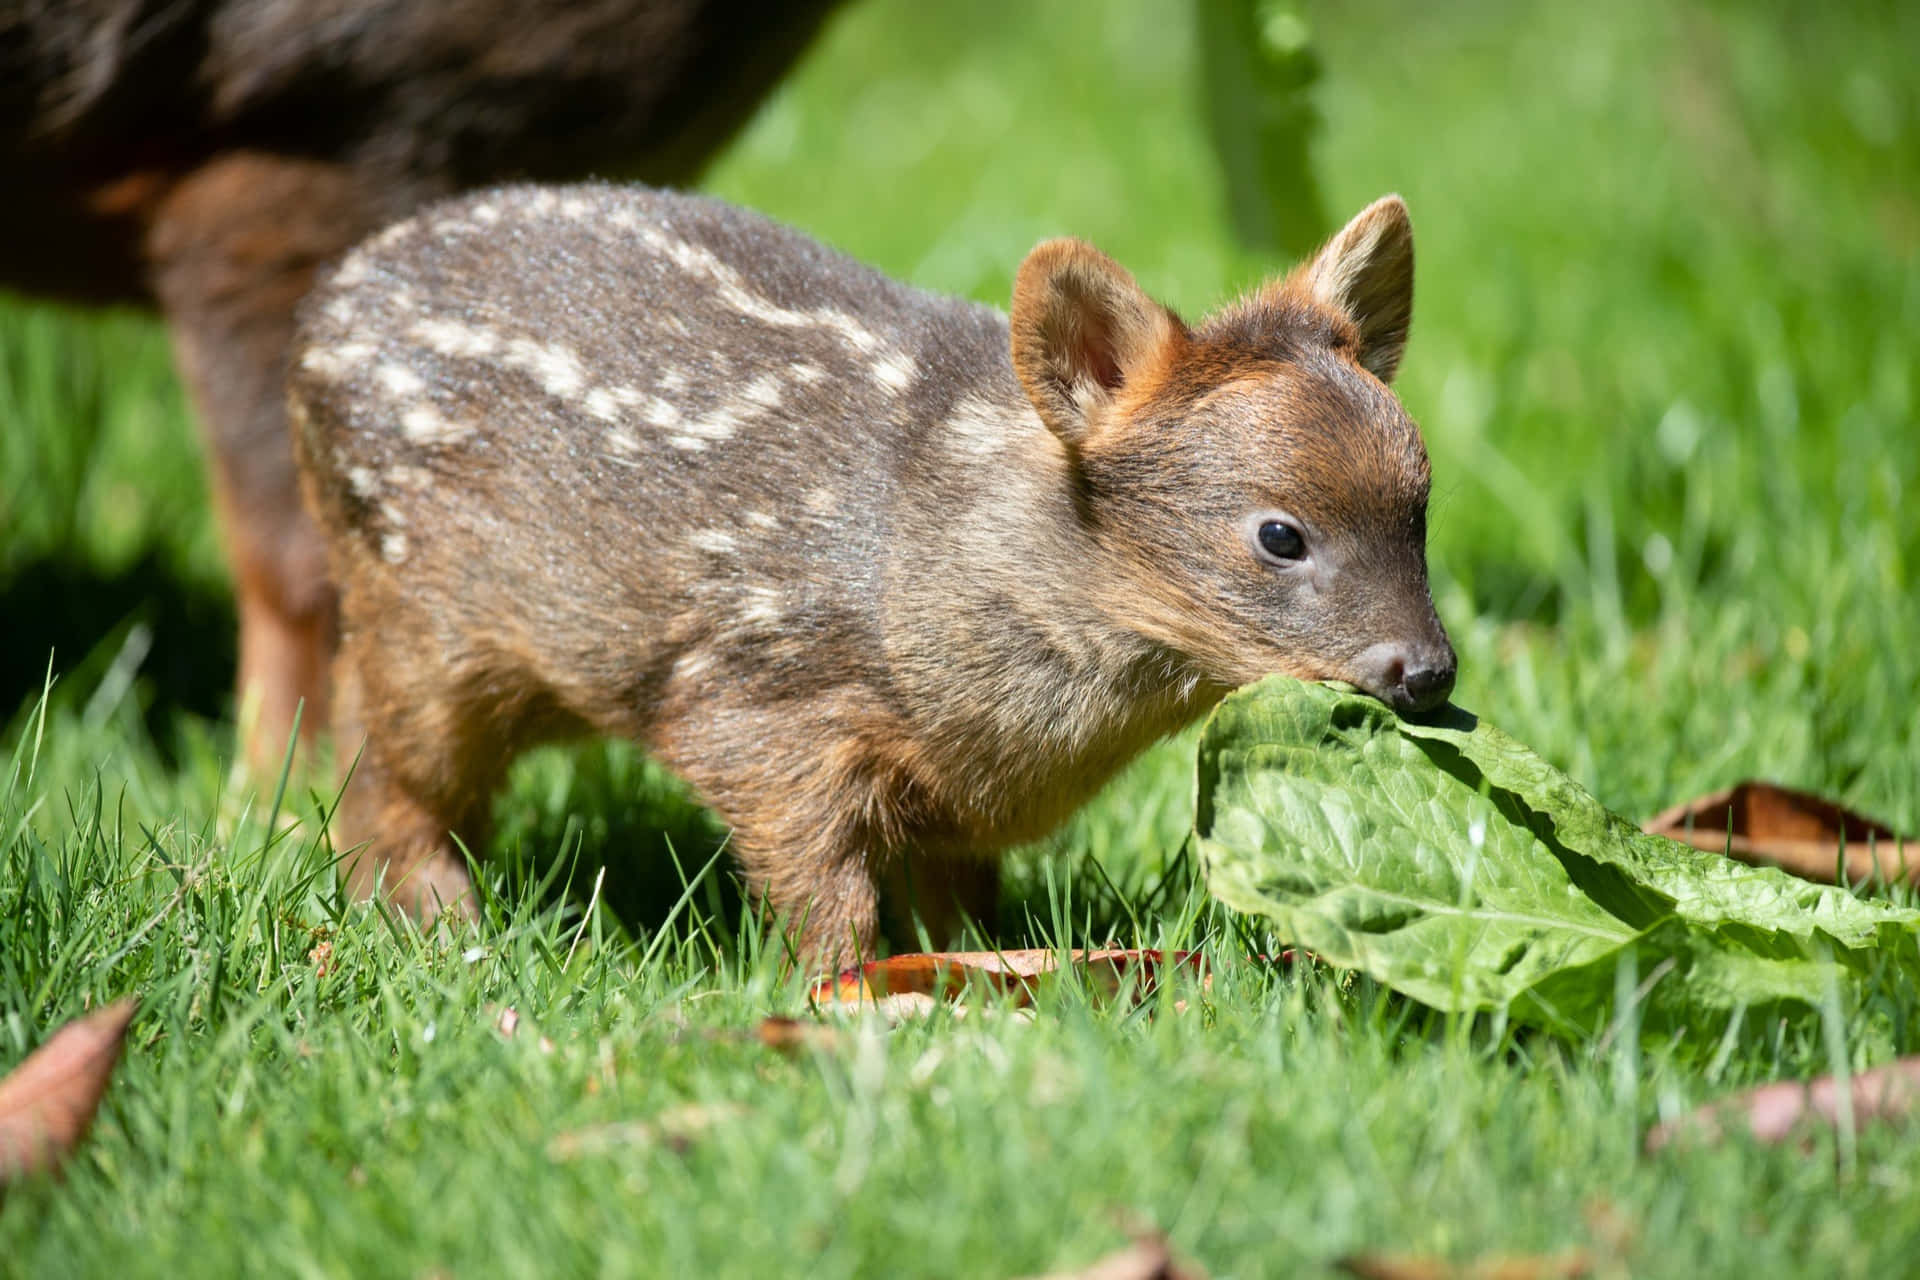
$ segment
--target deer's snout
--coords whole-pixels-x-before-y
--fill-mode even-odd
[[[1454,685],[1457,668],[1456,655],[1443,635],[1434,640],[1413,643],[1381,642],[1360,653],[1354,665],[1353,682],[1403,713],[1429,710],[1445,702]]]

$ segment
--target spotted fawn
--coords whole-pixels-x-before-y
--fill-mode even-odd
[[[516,752],[541,740],[590,733],[631,737],[684,777],[729,824],[745,883],[783,917],[804,960],[827,967],[874,948],[882,893],[938,936],[993,909],[999,850],[1047,834],[1141,748],[1199,715],[1231,688],[1274,672],[1346,680],[1407,711],[1445,701],[1456,660],[1430,599],[1424,547],[1429,464],[1419,431],[1388,388],[1408,336],[1412,280],[1411,222],[1397,196],[1376,201],[1303,266],[1190,327],[1091,245],[1063,238],[1038,245],[1019,267],[1010,313],[909,288],[758,214],[694,195],[593,185],[501,188],[437,206],[355,249],[303,307],[290,372],[290,412],[308,505],[323,530],[343,604],[334,732],[343,758],[365,743],[338,816],[337,840],[359,845],[350,879],[426,916],[470,903],[468,869],[448,837],[483,838],[493,791]]]

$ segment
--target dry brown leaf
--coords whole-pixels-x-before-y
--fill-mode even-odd
[[[641,1146],[663,1146],[677,1153],[684,1153],[716,1126],[746,1114],[746,1109],[738,1104],[724,1103],[688,1103],[669,1108],[646,1120],[614,1122],[561,1133],[550,1141],[547,1148],[548,1157],[559,1162],[622,1148]]]
[[[0,1186],[54,1167],[76,1148],[86,1133],[110,1079],[138,1001],[127,997],[68,1022],[0,1082]]]
[[[1362,1280],[1578,1280],[1593,1273],[1593,1260],[1586,1251],[1577,1249],[1549,1255],[1494,1255],[1457,1264],[1419,1255],[1358,1254],[1338,1259],[1335,1267]]]
[[[1752,865],[1775,866],[1806,879],[1833,884],[1843,850],[1847,879],[1854,884],[1872,879],[1920,881],[1920,847],[1880,823],[1813,794],[1759,781],[1747,781],[1674,807],[1647,821],[1642,829],[1714,852],[1723,852]]]
[[[1842,1094],[1838,1081],[1831,1075],[1804,1082],[1790,1081],[1763,1086],[1705,1105],[1677,1121],[1657,1126],[1647,1134],[1645,1149],[1653,1153],[1679,1140],[1719,1141],[1729,1129],[1744,1128],[1757,1142],[1776,1143],[1816,1127],[1837,1125]],[[1920,1109],[1920,1057],[1909,1057],[1851,1076],[1847,1090],[1854,1126],[1900,1123]]]
[[[1138,1235],[1133,1244],[1104,1256],[1085,1267],[1071,1271],[1050,1273],[1034,1280],[1206,1280],[1206,1273],[1197,1267],[1178,1260],[1164,1237],[1156,1233]]]
[[[1040,983],[1058,972],[1061,953],[1052,949],[1028,949],[1011,951],[911,953],[850,968],[815,985],[811,999],[824,1007],[867,1006],[905,1015],[922,1012],[941,1002],[956,1002],[969,993],[987,993],[1009,998],[1016,1007],[1030,1006]],[[1108,948],[1072,951],[1066,954],[1075,972],[1101,995],[1113,996],[1129,988],[1136,998],[1146,998],[1156,987],[1161,973],[1184,970],[1205,988],[1208,981],[1204,959],[1198,952]]]
[[[830,1052],[837,1050],[842,1042],[842,1036],[837,1029],[819,1023],[786,1017],[770,1016],[762,1019],[756,1030],[757,1039],[766,1047],[790,1056],[813,1051]]]
[[[1357,1254],[1340,1258],[1334,1264],[1336,1268],[1361,1280],[1451,1280],[1455,1273],[1450,1265],[1434,1258],[1383,1254]]]

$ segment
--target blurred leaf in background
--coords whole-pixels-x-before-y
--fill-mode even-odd
[[[1197,78],[1211,135],[1222,169],[1233,230],[1249,247],[1298,258],[1313,247],[1331,230],[1309,154],[1322,126],[1312,93],[1323,71],[1306,18],[1291,0],[1197,0],[1200,59]]]

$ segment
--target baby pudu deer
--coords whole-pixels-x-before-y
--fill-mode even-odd
[[[1073,239],[1043,242],[1021,264],[1008,315],[905,287],[759,215],[699,197],[609,186],[501,189],[438,206],[359,247],[305,306],[291,364],[291,413],[308,502],[324,530],[344,605],[334,733],[344,759],[364,742],[335,830],[359,893],[381,891],[423,916],[469,903],[468,870],[449,837],[482,838],[494,789],[515,753],[538,741],[587,732],[632,737],[688,780],[729,824],[745,881],[785,918],[805,961],[827,966],[873,950],[883,885],[939,937],[965,914],[991,918],[998,851],[1049,832],[1146,744],[1197,717],[1230,688],[1274,672],[1347,680],[1406,711],[1445,701],[1456,660],[1430,600],[1424,548],[1429,465],[1419,432],[1388,388],[1408,335],[1412,279],[1411,223],[1397,196],[1365,209],[1309,263],[1190,328],[1102,253]]]

